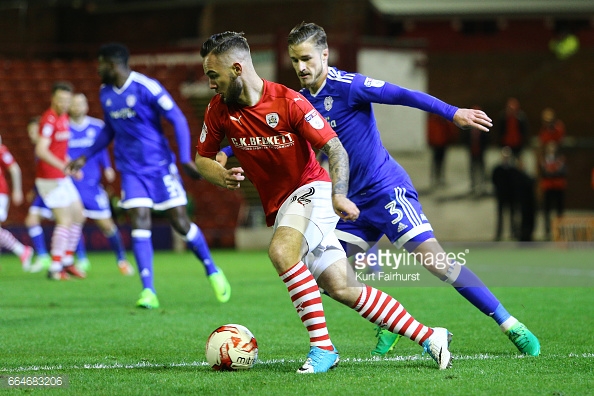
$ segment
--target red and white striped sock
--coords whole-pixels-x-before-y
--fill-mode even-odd
[[[63,258],[63,262],[66,266],[74,264],[74,253],[76,249],[82,234],[82,223],[74,223],[70,225],[69,230],[68,236],[65,253]]]
[[[67,226],[61,225],[56,225],[53,232],[51,242],[51,249],[52,263],[50,269],[52,271],[60,271],[62,268],[62,259],[65,253],[67,244],[68,243],[69,229]]]
[[[290,296],[294,306],[309,334],[310,341],[310,345],[314,346],[327,350],[333,350],[333,346],[330,339],[326,325],[325,317],[323,309],[321,297],[318,286],[313,276],[304,263],[300,261],[280,276],[287,287]]]
[[[424,341],[433,334],[433,330],[415,320],[397,300],[385,293],[379,290],[366,285],[353,308],[364,318],[394,333],[397,333],[410,339],[422,345]]]
[[[20,256],[23,254],[25,248],[13,235],[13,234],[6,230],[0,227],[0,248],[5,248],[9,250],[15,254],[15,255]]]

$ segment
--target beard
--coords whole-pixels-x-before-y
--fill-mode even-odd
[[[308,74],[309,79],[307,81],[302,79],[300,79],[300,83],[302,88],[311,89],[309,88],[315,87],[317,83],[320,79],[322,75],[323,70],[321,68],[320,70],[316,70],[312,73]]]
[[[237,76],[231,79],[229,86],[227,90],[223,96],[223,100],[225,104],[234,104],[238,103],[241,94],[243,89],[243,83],[237,79]]]

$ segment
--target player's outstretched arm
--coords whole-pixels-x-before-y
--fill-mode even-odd
[[[227,189],[237,189],[241,187],[240,182],[245,179],[244,172],[241,167],[226,169],[219,163],[211,158],[203,157],[196,153],[195,164],[197,169],[201,176],[211,183]]]
[[[475,128],[485,132],[488,132],[493,125],[491,120],[484,111],[480,110],[474,109],[459,108],[455,113],[453,119],[454,124],[460,128],[465,129]]]
[[[349,179],[349,161],[347,153],[339,139],[336,137],[328,141],[321,149],[327,154],[329,163],[329,171],[333,186],[332,199],[335,212],[344,220],[356,220],[359,215],[359,210],[355,204],[347,198]]]

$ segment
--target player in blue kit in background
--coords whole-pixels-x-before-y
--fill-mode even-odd
[[[523,353],[536,356],[540,353],[540,342],[525,326],[507,312],[505,308],[477,276],[467,266],[454,262],[439,262],[438,258],[447,256],[435,237],[431,225],[423,213],[416,191],[407,173],[390,155],[383,145],[373,112],[372,103],[404,105],[437,114],[453,122],[460,128],[477,128],[486,132],[492,126],[490,118],[483,111],[471,109],[459,109],[425,93],[410,90],[356,73],[348,73],[328,66],[328,49],[326,33],[322,27],[312,23],[302,23],[291,31],[288,38],[289,55],[302,87],[301,92],[328,121],[337,134],[350,158],[350,181],[348,198],[355,202],[361,211],[359,218],[353,222],[339,221],[335,232],[349,256],[369,251],[385,234],[398,250],[403,247],[410,252],[423,256],[423,266],[441,280],[453,286],[467,300],[485,314],[492,317],[517,348]],[[393,348],[400,336],[378,327],[378,343],[372,354],[384,355]],[[228,155],[233,154],[228,146],[221,151]],[[227,160],[222,156],[217,159],[223,163]]]
[[[78,190],[83,202],[85,218],[93,219],[109,242],[111,248],[116,256],[117,266],[123,275],[129,276],[134,274],[134,270],[127,260],[124,245],[119,231],[113,220],[108,196],[100,183],[103,172],[107,181],[112,182],[116,179],[107,148],[88,158],[85,165],[82,169],[83,175],[82,179],[73,181]],[[72,103],[69,111],[71,136],[69,142],[68,154],[72,159],[80,156],[84,150],[93,145],[103,128],[104,124],[102,120],[88,116],[88,104],[86,96],[81,93],[73,94]],[[79,269],[88,272],[90,265],[88,259],[82,259],[87,256],[84,247],[84,240],[82,237],[77,252]]]
[[[173,125],[178,146],[181,163],[185,172],[193,178],[200,178],[190,154],[190,135],[187,120],[169,94],[158,81],[131,70],[128,64],[129,52],[124,45],[117,43],[102,45],[99,51],[99,72],[103,84],[100,91],[100,100],[104,113],[105,127],[94,144],[68,165],[68,170],[72,172],[81,168],[88,158],[106,147],[113,140],[116,167],[121,174],[122,194],[121,206],[130,214],[132,225],[132,245],[143,287],[137,306],[145,308],[158,308],[159,304],[153,283],[153,248],[151,238],[151,209],[165,211],[174,230],[184,237],[188,245],[203,264],[216,296],[221,303],[230,299],[230,286],[222,271],[214,263],[204,236],[198,226],[190,221],[186,212],[187,197],[175,164],[175,157],[161,126],[161,116]]]

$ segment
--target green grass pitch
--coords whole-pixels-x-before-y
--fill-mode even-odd
[[[92,268],[87,279],[58,282],[45,279],[45,274],[25,274],[15,256],[5,253],[0,258],[0,374],[5,385],[7,376],[68,376],[68,387],[63,389],[20,389],[34,394],[113,395],[213,395],[235,394],[326,395],[442,394],[446,395],[497,394],[591,395],[594,388],[594,255],[592,250],[491,249],[474,251],[468,263],[480,276],[497,273],[508,279],[531,279],[538,273],[548,274],[554,279],[562,277],[576,278],[577,286],[551,287],[505,287],[495,278],[492,289],[509,311],[527,325],[540,338],[542,353],[539,358],[521,357],[493,321],[479,312],[450,287],[382,287],[403,304],[413,316],[427,325],[447,327],[454,335],[451,348],[454,358],[452,370],[439,371],[430,357],[421,355],[422,349],[408,340],[402,340],[385,359],[372,359],[369,353],[375,344],[373,325],[364,320],[355,312],[324,296],[324,302],[329,332],[343,360],[337,369],[325,374],[301,376],[295,373],[309,351],[307,335],[293,308],[286,291],[264,252],[213,251],[214,259],[225,271],[232,286],[232,299],[224,305],[217,302],[200,265],[190,253],[157,252],[155,259],[156,286],[162,308],[151,311],[134,308],[141,287],[138,277],[121,277],[110,253],[91,253]],[[205,364],[204,344],[211,331],[225,323],[241,323],[253,332],[259,344],[259,360],[252,370],[244,372],[215,372]],[[20,390],[3,388],[0,393],[16,393]],[[497,268],[502,261],[515,264]]]

